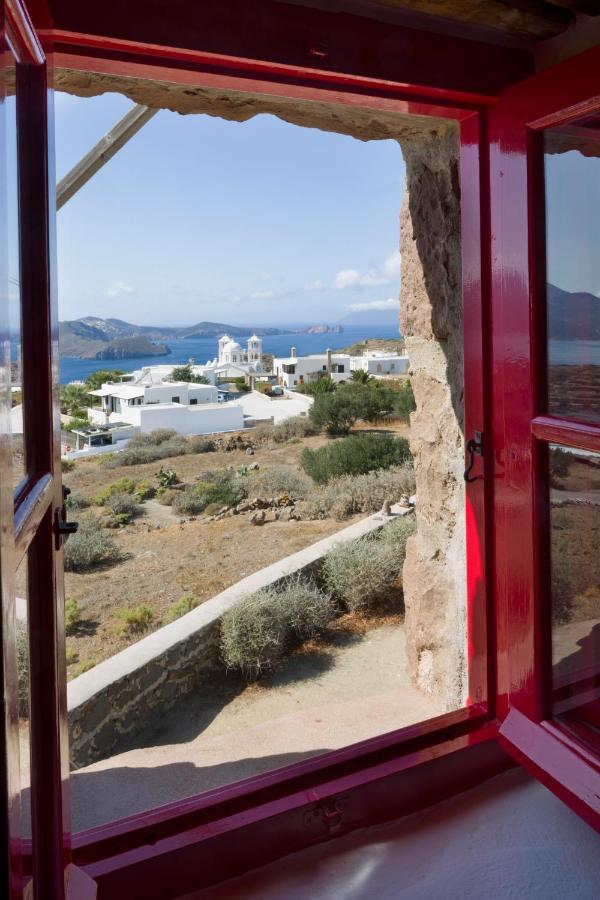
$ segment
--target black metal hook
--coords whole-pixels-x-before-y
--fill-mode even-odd
[[[466,447],[468,455],[468,464],[464,471],[464,480],[468,483],[472,483],[478,480],[480,476],[471,477],[470,474],[474,466],[474,455],[477,454],[482,457],[483,455],[483,432],[475,431],[475,437],[469,440]]]

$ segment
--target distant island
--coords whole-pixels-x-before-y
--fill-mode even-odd
[[[187,327],[153,326],[140,326],[112,318],[86,317],[59,323],[59,343],[61,356],[84,359],[111,360],[152,356],[167,356],[172,350],[163,342],[167,340],[217,338],[225,334],[235,337],[249,336],[253,333],[262,336],[305,333],[310,334],[342,333],[342,326],[320,324],[294,329],[283,329],[264,327],[236,326],[224,323],[202,322]]]

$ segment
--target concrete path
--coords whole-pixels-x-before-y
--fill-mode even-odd
[[[406,674],[404,630],[401,626],[383,625],[363,635],[342,635],[332,650],[318,649],[292,658],[289,664],[262,684],[241,688],[231,679],[231,687],[208,686],[161,717],[160,725],[139,735],[136,748],[72,773],[71,798],[75,829],[87,828],[273,769],[438,715],[443,711],[432,699],[424,696],[411,685]]]

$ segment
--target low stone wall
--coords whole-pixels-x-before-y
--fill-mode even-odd
[[[382,527],[390,520],[378,512],[241,580],[185,615],[97,665],[68,684],[68,714],[71,736],[71,766],[78,768],[113,754],[125,738],[133,736],[149,723],[158,712],[169,708],[185,695],[193,691],[222,665],[219,658],[219,621],[224,614],[252,592],[280,582],[291,575],[310,572],[319,566],[324,555],[336,544],[354,540]],[[394,507],[394,514],[406,514],[410,509]]]

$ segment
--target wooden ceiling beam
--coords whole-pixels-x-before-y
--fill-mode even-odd
[[[573,11],[546,0],[371,0],[372,5],[424,14],[457,22],[491,28],[510,35],[538,40],[551,38],[563,32],[571,22]],[[573,0],[573,2],[590,3],[594,0]]]

